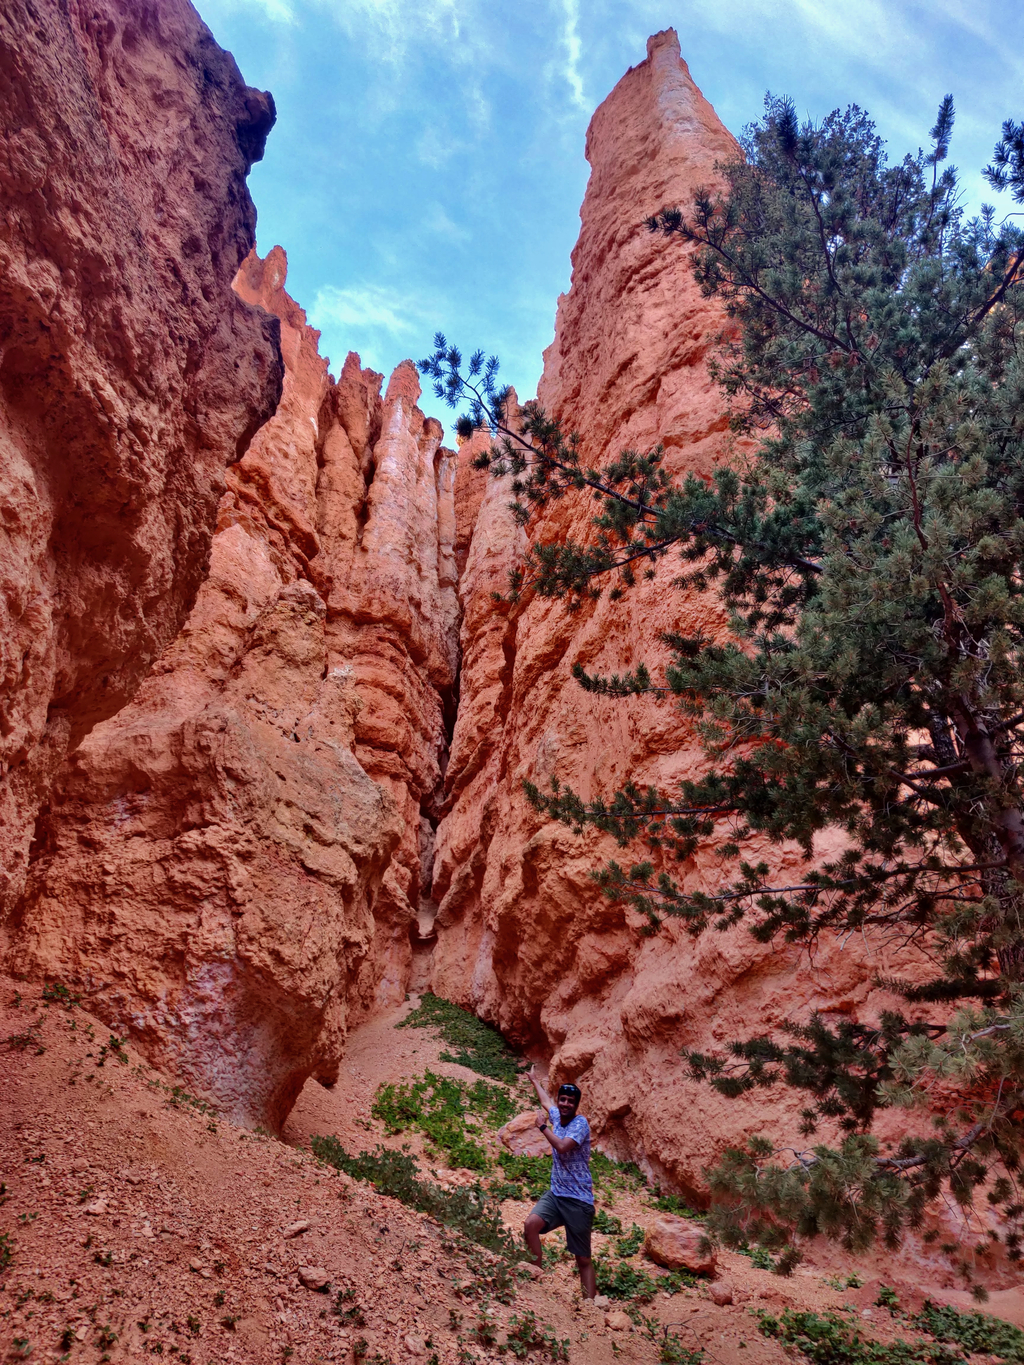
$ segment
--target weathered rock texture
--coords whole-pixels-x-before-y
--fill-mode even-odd
[[[670,585],[679,568],[669,560],[617,604],[604,599],[571,616],[561,604],[534,600],[513,611],[491,603],[526,540],[508,512],[508,492],[493,482],[480,499],[471,443],[461,450],[455,507],[476,521],[457,530],[457,545],[469,544],[460,590],[464,608],[460,702],[447,777],[448,809],[438,831],[433,893],[439,907],[432,983],[439,993],[473,1007],[518,1039],[552,1056],[552,1077],[581,1081],[588,1115],[606,1147],[642,1158],[653,1172],[700,1198],[703,1168],[727,1142],[759,1126],[795,1133],[794,1111],[774,1100],[771,1116],[690,1082],[678,1049],[746,1036],[815,1007],[848,1011],[871,1008],[871,977],[886,961],[860,943],[824,952],[814,968],[790,948],[755,944],[744,929],[692,941],[676,922],[644,938],[639,917],[603,901],[588,874],[617,849],[604,835],[575,836],[531,810],[520,786],[524,777],[545,788],[554,774],[585,796],[611,792],[628,776],[664,784],[697,772],[702,758],[691,729],[672,706],[637,697],[623,703],[584,693],[570,676],[576,661],[592,672],[612,672],[663,659],[660,632],[680,625],[712,635],[725,627],[713,598],[682,594]],[[554,344],[546,352],[539,401],[582,436],[585,462],[601,463],[629,445],[643,450],[663,441],[670,471],[708,474],[729,452],[724,404],[707,371],[709,349],[724,320],[698,293],[684,251],[645,230],[644,217],[666,205],[689,205],[696,186],[716,184],[715,162],[736,155],[736,144],[692,82],[672,30],[650,39],[647,60],[628,72],[592,119],[586,145],[592,167],[569,294],[560,299]],[[594,508],[590,499],[565,498],[528,527],[529,538],[585,537]],[[680,870],[689,885],[713,889],[721,872],[711,850]],[[764,849],[778,867],[793,855]]]
[[[277,401],[281,376],[275,321],[232,296],[230,283],[254,240],[255,213],[244,182],[274,120],[271,97],[245,87],[232,58],[218,47],[187,0],[6,0],[0,11],[0,710],[0,917],[19,891],[35,817],[57,766],[91,728],[123,707],[158,653],[180,629],[205,572],[225,465],[239,456]]]
[[[452,454],[440,448],[441,425],[419,412],[416,369],[407,361],[397,369],[382,400],[380,379],[350,354],[335,385],[303,313],[284,291],[285,253],[276,248],[264,262],[250,255],[236,281],[237,294],[278,318],[286,370],[281,406],[228,475],[208,577],[182,633],[161,657],[131,704],[87,737],[54,787],[18,920],[15,952],[23,965],[81,985],[95,1011],[237,1120],[279,1127],[306,1078],[334,1079],[349,1011],[390,1000],[405,989],[432,831],[427,813],[447,749],[444,708],[454,682],[457,645]]]

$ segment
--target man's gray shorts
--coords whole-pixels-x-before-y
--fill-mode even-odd
[[[593,1205],[573,1198],[557,1195],[548,1189],[531,1212],[542,1219],[544,1226],[542,1232],[548,1232],[558,1227],[565,1226],[567,1249],[574,1255],[589,1258],[591,1254],[591,1232],[595,1211]]]

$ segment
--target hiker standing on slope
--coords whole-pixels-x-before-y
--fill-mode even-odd
[[[559,1086],[555,1105],[531,1068],[528,1076],[547,1114],[537,1116],[536,1125],[552,1149],[551,1187],[536,1204],[524,1225],[524,1238],[538,1268],[542,1266],[541,1235],[561,1226],[565,1227],[568,1250],[575,1256],[585,1299],[594,1299],[596,1292],[596,1278],[591,1253],[591,1232],[595,1209],[590,1168],[591,1139],[588,1121],[576,1112],[582,1097],[579,1088],[571,1083]]]

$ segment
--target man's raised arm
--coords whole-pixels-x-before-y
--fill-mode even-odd
[[[527,1074],[528,1078],[532,1084],[542,1105],[547,1112],[554,1106],[550,1096],[535,1074],[535,1067],[532,1066]]]

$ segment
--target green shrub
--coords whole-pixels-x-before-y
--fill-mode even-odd
[[[961,1359],[944,1348],[923,1341],[909,1342],[898,1339],[887,1344],[864,1338],[842,1318],[832,1313],[821,1314],[786,1309],[777,1317],[763,1312],[759,1314],[759,1328],[764,1335],[794,1347],[816,1365],[955,1365]]]
[[[479,1172],[487,1171],[490,1165],[485,1148],[472,1136],[480,1130],[481,1121],[492,1127],[506,1122],[516,1111],[517,1106],[504,1089],[481,1080],[472,1083],[436,1075],[428,1070],[423,1078],[410,1083],[392,1083],[379,1086],[372,1109],[373,1116],[383,1121],[388,1132],[394,1135],[414,1128],[423,1133],[435,1149],[446,1156],[451,1165]]]
[[[493,1251],[518,1258],[522,1255],[502,1222],[500,1208],[478,1184],[466,1189],[447,1191],[432,1182],[420,1180],[414,1157],[378,1146],[373,1154],[362,1152],[357,1156],[349,1155],[334,1136],[313,1136],[310,1144],[315,1157],[355,1178],[372,1182],[381,1193],[395,1198],[446,1225],[458,1229],[470,1240]]]
[[[441,1053],[441,1060],[466,1066],[480,1075],[509,1084],[515,1084],[523,1067],[519,1058],[498,1031],[468,1011],[431,993],[424,993],[419,1004],[397,1027],[435,1028],[447,1045],[456,1051]]]
[[[614,1264],[608,1256],[597,1256],[594,1261],[598,1293],[606,1295],[610,1298],[647,1303],[651,1302],[662,1285],[645,1271],[628,1262],[620,1261]]]
[[[706,1215],[693,1209],[685,1203],[681,1196],[670,1194],[664,1195],[656,1191],[653,1201],[654,1207],[661,1211],[670,1213],[682,1217],[694,1220],[703,1220]]]
[[[522,1191],[516,1198],[538,1199],[550,1187],[551,1169],[551,1158],[540,1156],[516,1155],[503,1149],[498,1155],[498,1162],[509,1185],[514,1185]]]
[[[705,1354],[703,1349],[693,1349],[687,1348],[676,1334],[666,1329],[659,1353],[659,1362],[663,1365],[701,1365]]]
[[[921,1312],[912,1318],[913,1324],[943,1342],[954,1342],[970,1353],[983,1353],[990,1354],[1011,1362],[1024,1362],[1024,1332],[1019,1328],[990,1315],[977,1312],[962,1313],[952,1307],[939,1305],[926,1301]]]
[[[638,1166],[632,1162],[619,1162],[598,1151],[593,1151],[591,1158],[591,1173],[595,1190],[618,1191],[639,1191],[647,1188],[646,1180]]]
[[[593,1224],[594,1230],[607,1235],[622,1235],[622,1225],[621,1220],[602,1209],[596,1211]]]
[[[508,1320],[507,1349],[516,1359],[525,1359],[535,1351],[545,1354],[553,1361],[569,1361],[569,1339],[556,1339],[552,1329],[545,1324],[538,1323],[535,1313],[528,1310],[519,1315],[512,1315]]]
[[[622,1258],[627,1258],[635,1255],[643,1244],[646,1230],[634,1223],[629,1234],[619,1239],[616,1244],[617,1255]]]

